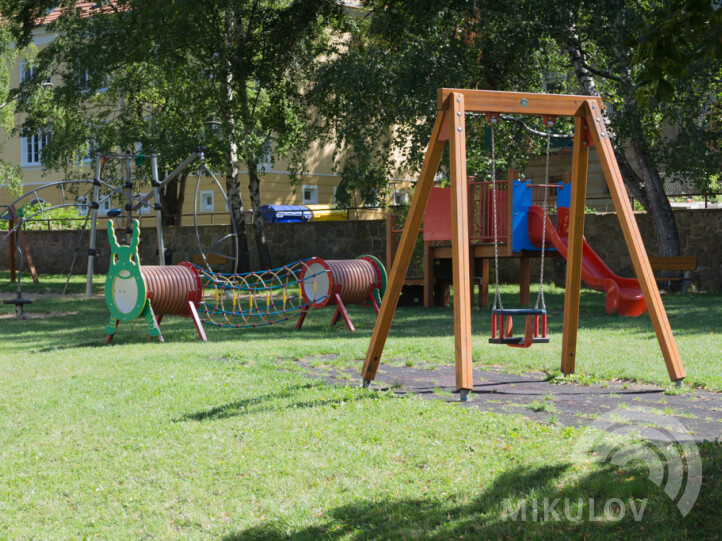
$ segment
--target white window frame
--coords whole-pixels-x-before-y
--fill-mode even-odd
[[[25,61],[21,61],[19,68],[20,69],[19,80],[21,83],[32,78],[35,75],[36,67],[33,63]],[[42,81],[43,84],[52,84],[52,76],[47,78]]]
[[[50,143],[51,133],[37,133],[30,136],[21,137],[21,167],[28,167],[41,166],[42,149]]]
[[[257,165],[257,172],[266,172],[272,170],[273,166],[273,140],[270,136],[264,144],[262,150],[263,154],[259,158],[259,162]]]
[[[318,194],[318,185],[303,185],[301,190],[302,198],[302,205],[314,204],[312,205],[318,204],[319,199]],[[308,191],[311,196],[308,200],[306,196]]]
[[[199,197],[200,199],[199,206],[200,212],[214,212],[215,208],[215,193],[211,189],[206,191],[200,191]],[[210,196],[210,202],[208,205],[205,198]]]
[[[96,151],[96,138],[97,137],[93,136],[87,140],[87,148],[85,153],[80,161],[85,164],[92,162],[95,157]]]
[[[35,69],[35,67],[32,63],[24,61],[20,63],[20,75],[19,79],[21,83],[33,77]]]
[[[89,211],[88,196],[78,196],[75,203],[79,215],[83,216],[87,216]]]
[[[98,215],[105,216],[112,208],[112,200],[110,195],[102,197],[99,202],[99,206]]]
[[[564,74],[556,72],[548,72],[543,74],[542,79],[542,85],[545,92],[549,92],[553,93],[565,82],[565,78]]]
[[[333,193],[332,202],[333,204],[337,204],[338,203],[337,196],[337,192],[338,186],[334,186],[333,189]]]
[[[79,86],[81,91],[86,91],[88,90],[89,82],[89,70],[85,70],[79,75],[78,80]]]
[[[90,79],[89,70],[85,70],[80,76],[78,81],[80,90],[85,92],[89,91],[89,83]],[[104,75],[102,81],[101,87],[96,90],[99,92],[103,92],[107,91],[108,87],[107,75]]]
[[[140,215],[149,215],[151,210],[151,207],[150,202],[149,202],[142,204],[137,210],[137,214]],[[148,195],[148,193],[140,193],[139,195],[139,199],[142,199]],[[137,204],[134,199],[133,206]]]
[[[393,205],[396,206],[409,205],[409,195],[408,190],[404,189],[393,189]]]

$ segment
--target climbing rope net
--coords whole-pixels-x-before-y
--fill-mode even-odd
[[[203,300],[199,307],[199,316],[203,323],[220,327],[251,328],[274,324],[296,317],[305,309],[324,300],[328,295],[326,291],[319,291],[317,277],[326,274],[327,270],[311,273],[305,259],[274,269],[238,274],[213,273],[202,267],[193,265],[198,271],[203,282],[204,293]],[[305,287],[307,302],[302,292]]]

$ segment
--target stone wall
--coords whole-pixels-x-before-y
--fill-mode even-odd
[[[722,291],[722,248],[716,244],[722,239],[722,209],[674,210],[680,241],[681,255],[698,257],[698,269],[692,275],[694,284],[701,290]],[[616,214],[612,213],[587,215],[585,226],[585,235],[589,243],[611,269],[623,276],[634,276],[632,266]],[[656,242],[651,223],[646,213],[635,213],[636,217],[645,246],[650,256],[658,255]]]
[[[383,260],[385,256],[385,220],[368,221],[316,222],[293,224],[266,224],[266,233],[273,259],[274,267],[315,256],[327,259],[351,259],[363,254],[373,255]],[[80,231],[26,231],[24,235],[29,246],[36,269],[41,274],[67,274],[76,246],[80,245],[73,271],[78,274],[86,274],[89,232],[85,230],[79,245]],[[199,251],[194,227],[164,227],[164,246],[173,251],[172,262],[190,261]],[[141,230],[140,255],[142,263],[153,265],[158,264],[156,232],[154,228],[145,228]],[[95,266],[97,273],[106,273],[109,265],[109,244],[106,230],[98,229],[96,246],[98,253]],[[229,226],[204,226],[199,229],[203,246],[210,246],[229,233]],[[0,251],[0,269],[8,269],[7,243]],[[252,268],[258,269],[258,260],[252,235],[250,239]],[[220,246],[218,250],[226,254],[229,242]],[[122,243],[122,230],[117,230],[117,237]]]
[[[314,256],[330,259],[350,259],[362,254],[371,254],[385,261],[385,222],[380,220],[340,222],[313,222],[297,224],[265,224],[274,265],[281,265]],[[693,275],[693,281],[700,290],[722,291],[722,249],[716,244],[722,237],[722,209],[695,210],[675,210],[676,220],[680,237],[682,255],[698,256],[698,269]],[[611,269],[622,276],[633,276],[630,260],[616,213],[587,214],[585,224],[585,235],[589,243]],[[67,273],[80,234],[76,231],[28,231],[26,235],[38,272],[61,274]],[[173,262],[190,260],[198,251],[194,227],[168,228],[164,232],[165,245],[173,250]],[[155,229],[143,229],[141,240],[141,260],[147,264],[157,264]],[[649,219],[643,212],[635,215],[650,255],[657,255],[656,244]],[[99,230],[97,273],[107,273],[109,247],[106,233]],[[228,226],[205,226],[201,229],[203,244],[208,246],[228,233]],[[564,264],[560,258],[549,258],[546,274],[563,285]],[[514,282],[518,280],[518,262],[514,260],[502,262],[502,281]],[[85,232],[74,270],[81,274],[86,272],[88,233]],[[0,268],[8,269],[8,253],[5,245],[0,251]],[[253,268],[259,268],[251,235],[250,240]],[[538,266],[532,265],[532,282],[538,275]]]

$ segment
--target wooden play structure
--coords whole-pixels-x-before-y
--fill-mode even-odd
[[[375,378],[411,257],[415,241],[419,232],[446,141],[449,142],[450,170],[451,248],[454,297],[456,387],[464,401],[473,387],[471,337],[471,299],[469,223],[469,195],[466,170],[466,137],[465,112],[485,113],[493,121],[501,114],[574,117],[575,121],[568,228],[567,265],[561,363],[561,370],[566,375],[575,371],[582,265],[584,217],[589,146],[595,146],[597,151],[630,255],[671,380],[680,384],[686,375],[633,212],[603,119],[601,98],[569,95],[555,95],[442,88],[438,90],[436,119],[406,222],[391,269],[387,288],[375,326],[362,371],[365,387]]]
[[[519,305],[523,307],[530,305],[531,261],[540,258],[541,251],[529,243],[526,218],[530,205],[542,205],[545,193],[559,206],[568,206],[570,175],[565,175],[564,182],[552,185],[536,183],[519,179],[519,170],[507,170],[507,180],[497,180],[493,189],[490,182],[481,182],[472,176],[468,177],[470,268],[471,286],[478,286],[478,307],[489,308],[489,293],[490,261],[494,261],[495,251],[500,259],[519,259]],[[422,297],[424,307],[445,306],[450,302],[449,289],[452,277],[448,272],[448,262],[452,260],[450,205],[450,188],[433,187],[423,216],[423,257],[422,261],[423,277],[405,277],[404,286],[420,286],[423,291]],[[399,235],[403,230],[397,228],[398,215],[388,214],[386,221],[386,263],[390,267],[398,249]],[[498,200],[498,242],[494,243],[493,226],[491,219],[493,196]],[[549,246],[548,256],[554,257],[558,255],[553,246]],[[441,267],[447,272],[438,272]]]

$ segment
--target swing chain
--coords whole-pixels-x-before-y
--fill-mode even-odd
[[[494,237],[494,250],[495,272],[495,295],[493,309],[497,310],[497,301],[499,310],[503,310],[503,306],[500,293],[499,282],[499,265],[498,242],[497,204],[496,175],[495,146],[495,130],[496,118],[492,115],[489,119],[491,126],[491,155],[492,174],[491,178],[492,196],[493,219]]]
[[[544,277],[545,257],[546,245],[545,247],[547,218],[549,182],[550,154],[551,126],[554,122],[545,120],[547,139],[546,157],[543,211],[542,218],[543,222],[540,264],[540,281],[539,290],[535,306],[535,309],[538,309],[541,300],[542,309],[546,310],[544,294]]]

